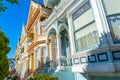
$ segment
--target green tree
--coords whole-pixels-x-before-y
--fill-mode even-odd
[[[5,9],[8,9],[7,5],[4,4],[3,1],[4,0],[0,0],[0,16],[2,11],[3,12],[7,10]],[[7,0],[5,1],[13,4],[19,4],[18,0]]]
[[[9,75],[9,61],[7,55],[10,50],[9,44],[9,40],[2,31],[0,28],[0,80],[2,80]],[[3,0],[0,0],[0,16],[2,11],[3,12],[7,10],[5,9],[9,8],[5,5],[4,6]],[[5,1],[13,4],[18,4],[18,0],[7,0]]]
[[[45,74],[42,74],[34,76],[34,78],[30,78],[29,80],[58,80],[58,77],[54,75]]]
[[[17,71],[12,77],[11,80],[17,80],[18,76],[18,75]]]
[[[9,61],[7,56],[7,52],[8,53],[10,49],[9,44],[9,40],[4,34],[1,29],[0,31],[0,80],[3,80],[7,75],[8,77],[9,71]]]

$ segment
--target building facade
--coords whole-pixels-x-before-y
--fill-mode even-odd
[[[46,8],[42,5],[38,3],[31,1],[29,11],[27,26],[26,27],[28,39],[28,51],[27,49],[28,53],[29,69],[29,73],[32,77],[35,74],[37,74],[41,72],[44,66],[45,63],[46,65],[46,58],[47,60],[46,53],[46,34],[44,30],[46,24],[44,23],[46,23],[45,20],[49,15],[51,13],[51,9]]]
[[[13,58],[9,58],[9,61],[10,65],[9,66],[10,76],[14,76],[12,75],[16,72],[15,67],[15,59]]]
[[[27,26],[24,28],[27,32],[27,43],[27,47],[23,47],[26,49],[25,55],[27,53],[28,66],[28,70],[29,76],[31,76],[44,73],[44,74],[48,73],[52,75],[56,75],[58,76],[58,80],[119,80],[120,78],[120,5],[119,7],[120,0],[44,0],[44,6],[38,3],[31,1],[29,12]],[[16,51],[16,60],[18,55],[18,54],[22,52]],[[21,65],[17,67],[24,66],[22,65]],[[22,50],[22,48],[19,49]]]
[[[13,68],[14,70],[15,64],[15,59],[13,58],[9,58],[10,67],[9,70],[10,72]]]
[[[33,76],[34,75],[38,74],[42,71],[44,66],[46,63],[47,58],[46,55],[46,34],[44,30],[46,23],[45,19],[48,17],[51,12],[51,9],[45,8],[44,6],[37,2],[31,1],[30,0],[30,5],[27,24],[26,26],[23,26],[23,29],[21,33],[21,37],[18,42],[15,54],[15,58],[16,64],[15,66],[18,73],[19,78],[23,80],[25,80]]]
[[[120,7],[118,3],[120,3],[120,1],[118,0],[44,0],[44,2],[45,6],[51,8],[52,12],[50,16],[48,17],[47,22],[45,29],[47,33],[46,42],[48,43],[46,46],[48,56],[49,60],[57,60],[58,64],[57,68],[55,71],[57,75],[58,73],[59,80],[102,80],[100,79],[107,80],[119,80],[120,78],[120,64],[119,66],[120,60],[120,37],[119,32],[120,34],[120,27],[119,29],[120,23],[120,17],[119,19],[120,13]],[[57,45],[51,45],[52,40]],[[51,38],[52,36],[54,40],[49,39]]]
[[[18,77],[21,79],[26,79],[29,74],[28,73],[28,51],[27,53],[28,46],[28,42],[27,33],[25,29],[25,27],[23,24],[22,28],[21,37],[19,38],[15,53],[15,67],[17,74],[18,72]]]

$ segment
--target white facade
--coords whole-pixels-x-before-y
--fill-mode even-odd
[[[15,57],[15,66],[16,70],[18,73],[18,77],[22,79],[26,78],[28,75],[28,55],[27,51],[28,43],[27,34],[25,30],[25,26],[22,27],[21,37],[18,42],[18,44],[16,48]]]
[[[120,18],[119,20],[120,12],[120,5],[117,4],[120,3],[120,1],[118,0],[69,0],[71,1],[66,0],[62,1],[58,4],[59,5],[54,7],[53,11],[47,20],[47,25],[45,29],[47,33],[47,41],[49,44],[49,38],[52,33],[56,38],[56,44],[57,42],[56,49],[56,53],[57,57],[56,58],[58,61],[58,65],[57,70],[58,72],[63,70],[66,71],[67,67],[71,67],[73,74],[74,72],[74,79],[77,80],[99,80],[102,78],[105,80],[108,78],[114,79],[116,80],[120,79],[120,76],[117,74],[120,74],[120,68],[119,70],[120,64],[119,66],[120,60],[120,34],[119,36],[120,30],[119,28],[120,24]],[[47,47],[47,54],[50,54],[49,49],[48,44]],[[72,59],[72,65],[69,65],[70,59]],[[67,43],[64,42],[69,41],[70,45],[69,47]],[[46,5],[48,4],[48,0],[46,0]],[[70,79],[66,76],[66,80]],[[63,38],[65,38],[68,40],[63,40]],[[70,49],[71,50],[68,50],[68,46]],[[50,5],[49,3],[48,8]],[[63,36],[67,35],[66,36],[66,37]]]
[[[40,66],[40,69],[45,68],[39,73],[48,73],[52,74],[57,75],[59,80],[108,80],[106,79],[113,80],[119,80],[120,78],[120,4],[119,6],[120,0],[44,0],[44,2],[45,6],[50,8],[52,9],[52,13],[47,14],[48,18],[44,17],[45,20],[41,20],[41,22],[39,22],[39,18],[34,24],[34,26],[29,26],[28,24],[28,32],[31,32],[33,39],[32,41],[29,41],[26,36],[24,28],[23,29],[22,36],[19,43],[17,48],[15,57],[16,59],[16,67],[18,71],[21,78],[23,78],[28,68],[28,60],[26,55],[28,55],[27,51],[29,45],[30,56],[32,53],[32,57],[30,57],[29,62],[29,69],[33,69],[33,74],[35,69],[37,74],[37,68],[38,70]],[[46,36],[42,37],[42,33],[45,29],[46,33]],[[32,24],[32,18],[31,17],[27,23]],[[44,40],[44,42],[38,44],[37,42],[41,41]],[[45,26],[44,30],[40,28],[44,25]],[[46,64],[48,61],[49,65]],[[36,11],[37,13],[37,8]],[[34,16],[33,19],[35,18]],[[33,67],[32,65],[33,62]]]

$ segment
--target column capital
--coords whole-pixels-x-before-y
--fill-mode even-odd
[[[67,19],[71,17],[71,14],[69,13],[67,13],[66,17]]]
[[[58,38],[61,38],[61,34],[56,34],[57,39]]]
[[[49,45],[50,41],[50,39],[48,39],[47,41],[46,39],[46,44]]]

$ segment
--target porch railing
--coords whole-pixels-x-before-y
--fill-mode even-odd
[[[60,61],[60,65],[63,66],[67,66],[65,67],[69,66],[72,66],[72,59],[70,58],[64,57],[66,58],[61,58]]]

